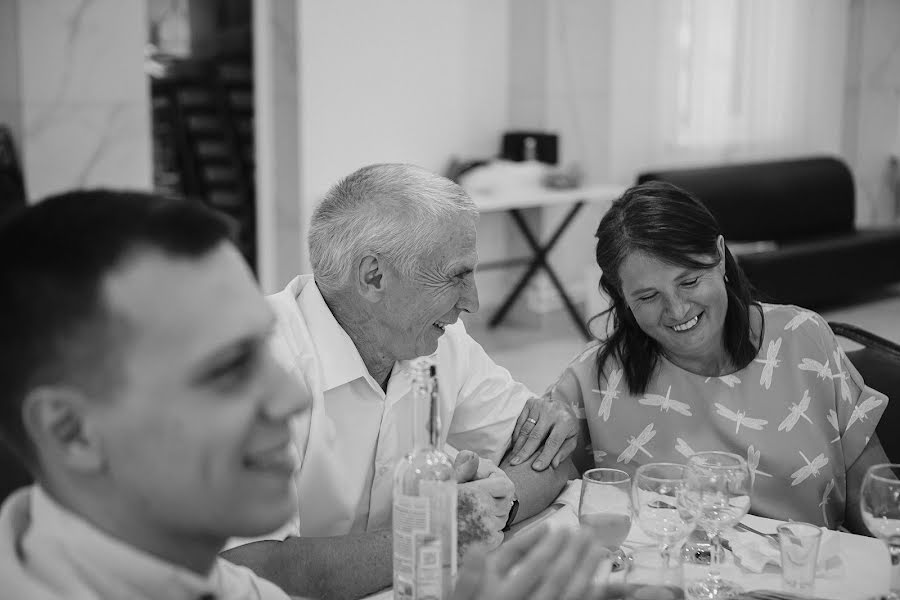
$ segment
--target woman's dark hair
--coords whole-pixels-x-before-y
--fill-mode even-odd
[[[687,192],[673,185],[661,182],[649,182],[629,188],[614,203],[602,219],[596,233],[596,261],[602,272],[599,284],[611,300],[611,307],[593,318],[608,316],[611,330],[601,344],[597,354],[598,385],[602,385],[604,365],[612,355],[621,363],[627,386],[632,394],[643,394],[658,363],[660,351],[658,343],[640,328],[623,296],[619,270],[625,258],[635,251],[640,251],[666,263],[696,269],[710,269],[719,263],[697,260],[695,256],[718,256],[717,240],[720,233],[718,223],[706,207]],[[753,360],[758,351],[751,338],[749,323],[749,307],[756,303],[752,286],[726,246],[724,252],[728,304],[724,326],[725,348],[733,363],[742,369]]]

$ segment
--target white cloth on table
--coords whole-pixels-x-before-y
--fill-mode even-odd
[[[196,600],[207,597],[223,600],[287,600],[288,596],[272,583],[258,577],[247,568],[235,565],[223,559],[216,559],[209,574],[203,576],[144,552],[112,537],[58,504],[37,485],[17,491],[6,500],[0,512],[0,594],[5,598],[37,600],[54,599],[79,600],[121,599],[140,600]]]
[[[754,573],[761,573],[768,563],[781,567],[781,556],[779,547],[768,542],[766,538],[751,532],[733,530],[722,534],[729,542],[733,555],[739,560],[740,566]],[[822,528],[817,561],[817,577],[835,577],[843,574],[843,561],[841,557],[841,550],[840,537],[837,532]]]
[[[410,360],[395,363],[386,392],[371,378],[355,345],[333,316],[311,275],[295,278],[283,291],[268,297],[278,319],[272,347],[278,360],[295,376],[311,400],[311,411],[293,423],[293,436],[302,463],[295,477],[300,503],[299,517],[275,535],[332,536],[376,530],[390,526],[393,468],[412,446],[412,405]],[[495,364],[459,322],[446,327],[434,356],[438,369],[445,446],[452,455],[456,449],[469,449],[498,463],[510,446],[513,429],[527,399],[534,395],[523,385],[514,381],[507,370]]]

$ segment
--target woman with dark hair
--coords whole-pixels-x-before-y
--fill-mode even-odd
[[[590,441],[595,466],[615,466],[632,471],[644,462],[683,461],[695,451],[724,450],[746,457],[754,484],[752,513],[782,520],[791,519],[866,533],[859,511],[858,492],[867,466],[888,461],[874,431],[887,402],[886,395],[867,387],[840,347],[826,322],[818,314],[793,306],[760,303],[754,299],[751,286],[731,254],[712,214],[687,192],[669,184],[654,182],[632,187],[614,202],[597,229],[596,260],[603,273],[599,283],[611,300],[611,308],[600,316],[608,316],[607,333],[573,360],[549,393],[574,405],[577,413],[586,419],[584,433]],[[585,455],[580,466],[592,461]]]

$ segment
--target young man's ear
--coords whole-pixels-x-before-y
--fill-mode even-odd
[[[357,288],[361,296],[373,303],[380,301],[384,294],[386,280],[385,265],[382,259],[375,255],[366,255],[359,262],[357,272],[356,282]]]
[[[64,386],[41,386],[30,391],[23,402],[22,415],[24,426],[30,438],[38,450],[38,454],[70,469],[84,472],[100,470],[104,463],[101,439],[88,418],[88,399],[79,391]]]

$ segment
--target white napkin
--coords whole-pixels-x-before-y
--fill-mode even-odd
[[[781,561],[780,550],[761,536],[753,533],[734,530],[726,535],[731,546],[732,552],[741,567],[755,573],[761,573],[768,563],[781,567]],[[840,554],[840,536],[837,532],[822,528],[823,533],[820,542],[817,564],[817,576],[824,577],[841,576],[843,572],[843,564]]]

